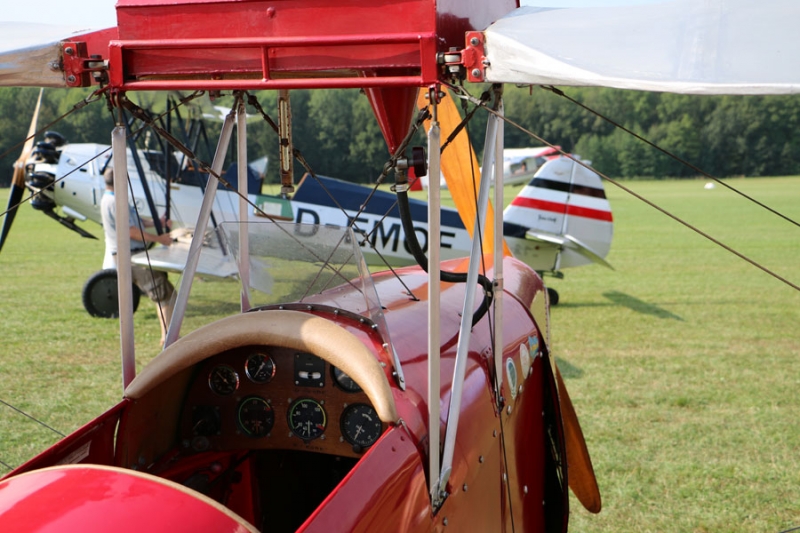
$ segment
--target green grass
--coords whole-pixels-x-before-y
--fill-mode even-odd
[[[64,433],[70,432],[120,400],[122,389],[118,321],[91,318],[82,307],[81,290],[85,280],[102,266],[103,241],[83,239],[25,205],[19,209],[13,228],[0,256],[0,312],[2,327],[0,346],[0,400],[10,403]],[[0,406],[0,460],[14,467],[57,440],[59,436],[6,407]],[[136,347],[141,362],[153,357],[159,350],[160,333],[154,306],[145,296],[135,317],[135,326],[139,336]],[[100,226],[86,228],[102,238]],[[4,206],[8,190],[0,194]]]
[[[593,266],[565,271],[565,280],[546,279],[561,294],[561,304],[552,310],[553,348],[580,416],[596,469],[605,507],[599,515],[591,515],[572,499],[571,531],[585,532],[776,532],[800,525],[800,502],[795,494],[800,484],[800,400],[796,393],[800,379],[800,294],[610,185],[608,191],[615,218],[615,239],[608,259],[616,270]],[[3,323],[0,350],[0,397],[65,433],[114,404],[121,394],[117,321],[90,318],[79,300],[82,283],[101,266],[103,243],[81,239],[25,206],[20,210],[12,235],[0,255],[0,314]],[[798,229],[720,187],[705,191],[703,181],[625,182],[637,191],[795,283],[800,283]],[[0,460],[14,466],[57,440],[59,436],[0,405]],[[796,220],[800,220],[800,178],[732,180],[728,182]],[[157,354],[159,331],[152,303],[144,299],[135,317],[139,363]],[[510,200],[519,188],[509,188],[505,196]]]
[[[550,282],[561,294],[562,304],[552,310],[554,346],[584,428],[603,494],[604,510],[597,516],[584,512],[573,499],[572,525],[575,531],[699,532],[736,531],[777,531],[800,525],[800,505],[793,493],[800,483],[798,418],[800,407],[795,391],[800,380],[800,332],[800,294],[622,192],[608,186],[615,219],[615,239],[608,259],[616,270],[592,267],[567,271],[565,279]],[[720,187],[705,190],[702,182],[633,182],[631,188],[796,283],[800,283],[798,229]],[[728,182],[796,220],[800,219],[800,179],[733,180]]]

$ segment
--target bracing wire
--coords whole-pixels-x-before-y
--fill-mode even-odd
[[[708,173],[677,155],[669,151],[662,148],[651,141],[636,133],[617,122],[567,95],[561,90],[551,86],[542,86],[542,88],[566,99],[576,105],[629,134],[638,140],[657,150],[701,175],[725,187],[735,193],[739,195],[796,226],[800,227],[800,223],[783,214]]]
[[[0,154],[0,159],[4,158],[9,154],[25,144],[29,140],[45,132],[55,124],[59,122],[76,111],[95,101],[99,100],[107,88],[100,88],[82,100],[78,102],[69,110],[38,130],[32,135],[23,139]]]
[[[577,164],[596,173],[605,180],[687,228],[734,255],[795,290],[800,291],[800,287],[766,267],[679,217],[663,208],[627,187],[618,181],[595,169],[564,151],[559,147],[547,141],[513,120],[498,113],[485,105],[481,104],[487,111],[496,115],[507,123],[540,142],[557,151],[563,156],[568,158]],[[461,88],[450,86],[463,97],[475,102],[479,101],[475,98],[469,95]]]
[[[55,433],[61,437],[65,437],[66,435],[33,416],[23,411],[17,407],[1,399],[0,398],[0,403],[30,419],[38,424]],[[11,466],[3,461],[0,461],[0,465],[4,466],[9,470],[14,470],[14,467]]]

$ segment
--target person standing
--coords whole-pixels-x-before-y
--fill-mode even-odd
[[[170,282],[166,272],[151,269],[138,265],[132,265],[132,277],[134,284],[156,304],[161,330],[161,347],[165,341],[167,327],[171,319],[173,308],[172,298],[174,291],[174,287]],[[116,255],[117,251],[116,230],[117,219],[114,192],[114,174],[113,169],[110,164],[104,173],[105,191],[100,206],[105,238],[105,254],[103,268],[117,268]],[[147,243],[153,242],[169,246],[172,242],[171,236],[167,233],[159,235],[143,231],[143,227],[154,227],[153,220],[145,217],[139,217],[133,206],[129,205],[127,220],[122,222],[128,225],[130,233],[131,254],[145,250]],[[163,220],[165,226],[167,221]]]

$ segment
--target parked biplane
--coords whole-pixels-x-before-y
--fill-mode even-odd
[[[565,157],[544,158],[556,149],[535,149],[537,169],[523,176],[528,183],[505,211],[504,237],[512,254],[541,274],[563,278],[563,269],[595,263],[610,267],[606,261],[613,235],[613,216],[599,175]],[[270,217],[298,222],[346,226],[352,222],[368,264],[380,267],[407,266],[416,263],[407,241],[393,193],[322,176],[306,174],[290,198],[261,194],[262,184],[257,171],[249,167],[247,175],[252,217],[267,213]],[[53,132],[46,132],[43,141],[36,144],[25,164],[25,185],[32,194],[32,206],[83,236],[93,236],[75,221],[101,222],[99,202],[104,190],[102,175],[110,160],[110,146],[92,143],[65,144],[64,138]],[[182,272],[207,176],[197,172],[183,154],[177,154],[173,165],[177,178],[169,179],[162,152],[127,150],[134,203],[139,211],[155,220],[168,213],[173,229],[184,229],[174,246],[157,248],[133,255],[132,262],[162,270]],[[116,302],[108,296],[115,283],[113,272],[100,271],[93,274],[83,287],[83,304],[92,316],[116,317]],[[456,208],[442,207],[441,243],[443,258],[462,257],[470,251],[471,238]],[[237,273],[236,266],[218,245],[216,237],[206,238],[207,248],[198,267],[198,274],[209,277],[234,277]],[[223,176],[234,189],[220,188],[214,198],[212,225],[237,218],[236,165],[231,165]],[[415,231],[425,249],[427,237],[427,202],[411,199],[409,203]],[[559,296],[555,289],[547,287],[551,305],[558,304]],[[522,149],[521,162],[533,158],[529,149]],[[11,196],[9,209],[20,199]],[[504,174],[510,160],[504,157]],[[7,235],[11,221],[3,225]],[[0,236],[0,250],[6,239]],[[65,215],[56,214],[56,205]]]
[[[240,219],[220,225],[242,281],[241,312],[191,331],[181,331],[197,259],[223,165],[219,155],[207,167],[210,173],[164,351],[135,376],[128,233],[118,232],[124,398],[120,403],[0,480],[0,526],[3,530],[178,531],[566,531],[569,517],[567,485],[589,511],[600,511],[600,495],[575,412],[551,352],[546,290],[534,270],[503,252],[501,213],[489,214],[489,177],[497,181],[494,204],[502,203],[502,82],[530,84],[600,84],[638,89],[692,92],[800,92],[798,73],[768,65],[781,52],[796,54],[794,22],[800,8],[790,1],[763,2],[752,11],[744,1],[698,3],[682,0],[638,8],[554,10],[517,9],[516,2],[402,0],[376,3],[282,0],[275,2],[117,0],[117,28],[70,37],[38,51],[24,50],[23,72],[0,77],[4,85],[101,85],[112,107],[129,107],[129,91],[187,89],[234,92],[238,100],[223,127],[218,154],[224,153],[235,124],[239,131]],[[352,228],[249,219],[245,174],[244,90],[359,87],[368,95],[388,145],[401,216],[410,238],[415,234],[408,207],[406,169],[423,161],[407,142],[428,116],[414,110],[418,90],[429,94],[429,173],[440,175],[439,92],[444,85],[473,101],[458,81],[492,82],[484,157],[474,222],[466,221],[474,236],[469,259],[441,260],[439,188],[433,179],[428,192],[428,250],[409,242],[420,265],[369,275]],[[125,128],[120,125],[112,133],[118,206],[127,205]],[[282,151],[291,154],[286,101],[278,109]],[[278,301],[252,287],[267,265]],[[714,29],[715,40],[692,39]],[[707,56],[698,42],[714,46]]]

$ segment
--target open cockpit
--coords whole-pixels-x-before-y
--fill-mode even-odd
[[[221,503],[256,526],[275,531],[294,531],[299,527],[398,418],[385,370],[368,345],[380,349],[369,327],[360,327],[361,322],[343,315],[337,323],[312,314],[288,310],[264,310],[235,316],[188,334],[158,356],[126,389],[126,397],[130,402],[120,420],[115,461],[116,465],[144,472],[184,485]]]

